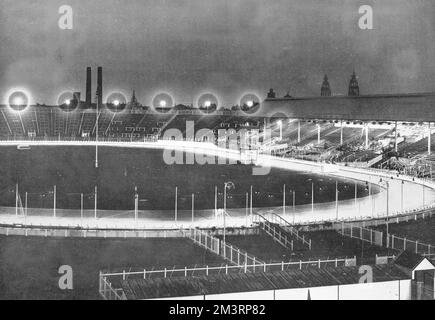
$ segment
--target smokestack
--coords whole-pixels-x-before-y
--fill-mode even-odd
[[[97,97],[99,106],[102,106],[102,93],[103,95],[102,88],[102,67],[98,67],[97,72]]]
[[[87,67],[86,80],[86,107],[90,107],[91,103],[92,96],[91,85],[91,67]]]

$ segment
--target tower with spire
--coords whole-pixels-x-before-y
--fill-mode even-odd
[[[131,99],[129,103],[129,105],[131,108],[135,108],[140,107],[140,104],[139,104],[135,95],[135,90],[133,90]]]
[[[354,70],[349,83],[348,96],[358,96],[360,95],[359,86],[356,75],[356,74]]]
[[[321,88],[321,96],[331,96],[331,90],[327,75],[325,74]]]

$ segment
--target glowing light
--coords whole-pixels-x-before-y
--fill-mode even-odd
[[[68,105],[70,105],[70,101],[68,98],[66,101],[65,99],[65,104]]]
[[[114,100],[113,103],[115,106],[119,106],[120,102],[119,100]]]
[[[19,106],[19,105],[23,105],[24,103],[24,101],[22,97],[15,97],[13,100],[13,104]]]
[[[165,100],[161,100],[159,103],[160,107],[166,107],[167,104]]]
[[[204,105],[206,106],[204,107],[208,107],[207,108],[211,106],[211,101],[207,100],[208,101],[205,101]]]
[[[250,100],[251,101],[247,101],[246,105],[249,107],[253,107],[254,103],[254,102]]]

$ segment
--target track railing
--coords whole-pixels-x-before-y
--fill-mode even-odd
[[[282,228],[275,224],[273,224],[263,216],[259,214],[255,214],[253,217],[253,222],[258,224],[259,227],[267,234],[272,237],[273,240],[278,243],[285,248],[291,250],[292,252],[294,247],[293,245],[293,241],[292,239],[288,237],[288,233],[282,231]]]
[[[279,225],[286,231],[288,232],[299,241],[303,242],[302,243],[302,244],[307,245],[310,250],[311,250],[311,239],[307,239],[306,240],[305,235],[300,235],[298,230],[289,222],[280,216],[274,213],[272,213],[271,212],[269,221],[272,223]]]
[[[266,264],[265,262],[257,258],[253,255],[235,246],[225,242],[219,238],[215,237],[204,231],[197,229],[191,229],[189,230],[181,230],[182,236],[189,238],[196,244],[208,250],[213,253],[218,255],[228,261],[237,266],[244,265],[253,265],[253,266]]]

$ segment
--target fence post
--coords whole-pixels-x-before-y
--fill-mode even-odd
[[[281,266],[282,271],[284,271],[284,261],[282,261]]]
[[[187,267],[183,268],[185,269],[185,277],[187,277]]]
[[[264,263],[264,272],[266,272],[266,263]]]
[[[406,250],[406,237],[404,237],[404,245],[403,250]]]
[[[300,271],[302,268],[302,260],[300,260]]]
[[[322,267],[321,266],[321,263],[319,258],[318,260],[318,268]]]
[[[208,277],[209,273],[208,264],[206,267],[206,274]]]
[[[231,245],[230,250],[231,250],[230,253],[230,261],[233,262],[233,245]]]
[[[415,252],[417,255],[418,251],[418,241],[415,241],[416,245],[415,246]]]
[[[238,247],[237,254],[237,265],[240,265],[240,250]]]
[[[126,278],[125,270],[123,270],[123,280],[127,279]]]
[[[392,244],[391,248],[394,249],[394,241],[395,237],[393,233],[392,238]]]
[[[164,268],[164,278],[168,277],[167,276],[167,270],[168,269]]]
[[[225,271],[227,275],[228,273],[228,266],[226,263],[225,267]]]
[[[336,257],[335,260],[335,267],[338,267],[338,261]]]
[[[146,269],[144,269],[143,275],[144,273],[143,278],[146,279]]]

